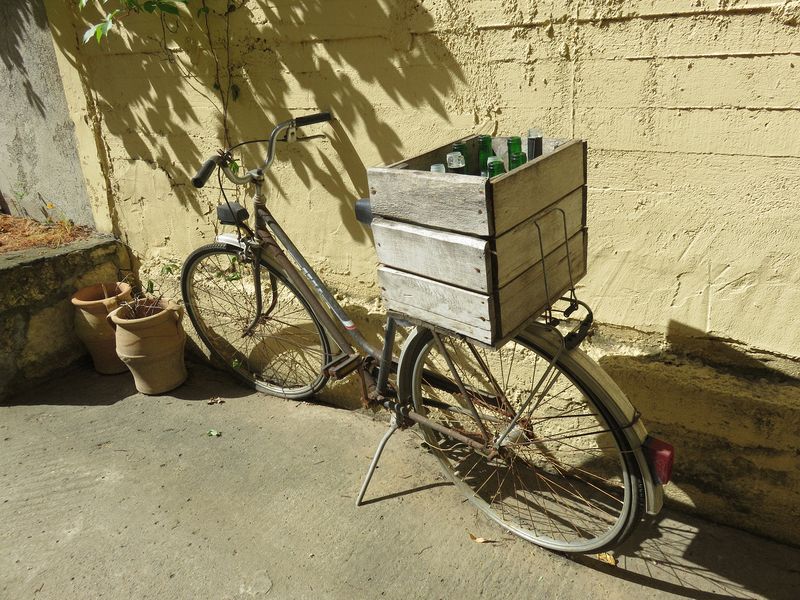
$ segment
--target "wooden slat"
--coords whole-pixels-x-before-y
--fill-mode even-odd
[[[376,217],[371,224],[377,253],[379,261],[388,266],[475,291],[488,293],[492,279],[490,271],[490,260],[487,241],[483,239],[419,226]]]
[[[494,234],[500,235],[579,187],[585,183],[585,143],[579,140],[574,140],[560,146],[551,153],[542,156],[506,174],[494,178],[490,181],[494,215]]]
[[[548,296],[545,291],[542,262],[538,262],[533,266],[499,291],[499,305],[502,333],[499,337],[509,334],[534,315],[542,314],[548,302]],[[566,245],[562,245],[546,257],[544,262],[547,272],[547,290],[549,294],[549,300],[553,301],[561,296],[568,290],[570,285],[569,266],[566,257]],[[569,251],[571,259],[573,282],[576,282],[586,274],[586,231],[583,230],[569,239]]]
[[[492,231],[487,205],[485,179],[475,176],[402,170],[393,168],[369,168],[368,176],[373,214],[391,219],[424,224],[433,227],[481,236],[491,235]]]
[[[502,287],[541,259],[542,255],[546,256],[582,228],[585,222],[584,193],[582,186],[537,214],[498,237],[495,243],[497,262],[497,286]],[[539,231],[541,231],[543,252],[539,240]],[[564,217],[566,217],[566,238],[564,231]]]
[[[492,330],[493,300],[490,296],[470,291],[381,265],[378,269],[378,276],[384,299],[389,309],[414,318],[458,332],[485,343],[492,343]]]

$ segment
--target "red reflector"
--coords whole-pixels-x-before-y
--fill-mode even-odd
[[[661,484],[665,484],[669,482],[671,477],[674,460],[674,447],[670,444],[659,439],[648,436],[643,445],[646,451],[646,455],[652,472]]]

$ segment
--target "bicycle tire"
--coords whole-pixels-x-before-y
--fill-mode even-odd
[[[185,261],[181,275],[181,290],[186,311],[198,335],[215,359],[221,362],[241,380],[258,391],[283,398],[300,399],[310,397],[323,388],[328,379],[322,368],[331,358],[330,344],[324,329],[307,303],[296,289],[275,266],[261,260],[262,317],[250,335],[243,334],[255,315],[255,289],[251,262],[240,260],[240,250],[227,244],[214,243],[196,249]]]
[[[579,350],[561,352],[549,377],[556,377],[549,391],[528,407],[530,412],[520,419],[502,445],[497,456],[491,458],[420,423],[425,439],[448,477],[465,496],[489,518],[516,535],[551,550],[572,553],[601,552],[622,543],[639,521],[645,500],[641,472],[614,411],[610,409],[616,401],[592,372],[602,368]],[[473,439],[481,439],[481,429],[460,389],[473,399],[474,408],[491,440],[497,440],[532,390],[537,373],[553,360],[555,349],[541,334],[527,330],[498,351],[468,346],[466,340],[439,335],[460,380],[461,387],[429,329],[418,329],[407,341],[400,359],[398,382],[400,399],[413,402],[414,410]],[[483,366],[471,349],[477,350]]]

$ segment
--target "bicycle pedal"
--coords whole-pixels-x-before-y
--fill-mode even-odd
[[[335,357],[323,367],[323,372],[328,376],[334,379],[340,379],[346,377],[359,368],[362,362],[361,356],[357,354],[342,354]]]

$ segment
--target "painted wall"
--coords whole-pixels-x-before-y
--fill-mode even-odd
[[[434,0],[416,1],[326,0],[233,2],[234,11],[221,17],[229,3],[209,1],[211,33],[190,18],[165,20],[165,30],[138,16],[125,21],[138,35],[113,36],[103,47],[75,42],[86,25],[54,0],[47,3],[65,82],[98,224],[121,235],[133,248],[144,272],[155,273],[163,261],[176,261],[215,235],[214,209],[220,199],[213,187],[197,194],[187,178],[227,137],[232,141],[264,136],[276,120],[329,108],[338,122],[309,129],[322,137],[281,150],[270,179],[269,203],[292,237],[361,322],[379,323],[380,307],[371,237],[353,218],[352,201],[367,194],[364,166],[391,162],[472,132],[514,134],[535,125],[553,137],[579,137],[589,140],[590,269],[578,293],[594,307],[600,326],[589,347],[638,404],[651,430],[669,437],[679,449],[674,501],[700,513],[800,544],[800,393],[800,323],[792,316],[800,301],[800,233],[796,194],[800,159],[800,2],[622,0]],[[221,127],[223,111],[230,117],[227,132]]]
[[[38,220],[71,220],[78,224],[94,226],[93,219],[77,154],[73,122],[70,116],[42,0],[4,0],[0,5],[0,98],[0,147],[3,157],[0,164],[0,207],[17,215],[28,215]]]

